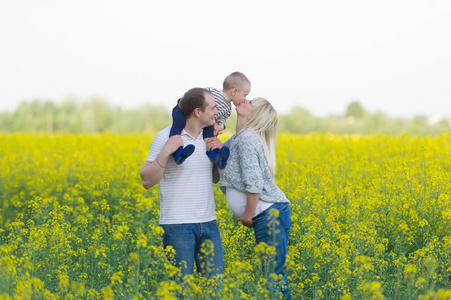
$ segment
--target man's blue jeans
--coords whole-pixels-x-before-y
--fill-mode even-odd
[[[269,246],[275,247],[276,252],[273,263],[271,265],[271,261],[263,261],[263,272],[268,276],[271,272],[282,276],[282,282],[271,282],[268,277],[267,279],[270,285],[282,285],[282,288],[276,287],[275,290],[283,293],[283,299],[291,299],[285,268],[286,257],[287,253],[287,244],[290,230],[292,223],[291,214],[289,204],[283,203],[285,204],[275,204],[270,207],[253,218],[254,226],[254,231],[257,244],[264,242]],[[272,216],[270,211],[274,209],[278,211],[278,217]],[[268,266],[272,266],[273,264],[274,270],[267,270]]]
[[[181,274],[182,278],[188,274],[193,274],[194,270],[194,263],[196,263],[197,272],[204,276],[209,277],[223,273],[223,253],[222,242],[216,220],[204,223],[179,224],[167,225],[159,225],[164,229],[163,240],[163,247],[172,246],[175,251],[174,263],[177,267],[181,267]],[[201,248],[205,242],[208,247]]]

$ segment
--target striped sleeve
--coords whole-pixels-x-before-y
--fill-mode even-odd
[[[148,155],[146,159],[147,162],[153,162],[160,153],[164,147],[169,138],[169,133],[171,125],[158,133],[155,136],[150,145]]]
[[[220,123],[219,122],[223,124],[225,130],[226,124],[226,120],[230,117],[231,113],[232,107],[231,103],[226,100],[222,92],[222,91],[212,87],[205,88],[210,91],[214,96],[218,113],[218,114],[215,118],[215,122]]]

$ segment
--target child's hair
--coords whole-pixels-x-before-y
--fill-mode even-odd
[[[243,126],[240,132],[245,131],[254,132],[259,138],[263,146],[266,161],[272,175],[275,176],[276,167],[275,152],[275,144],[278,128],[278,116],[276,111],[266,98],[258,97],[252,100],[253,111],[247,122]]]
[[[241,89],[245,83],[249,85],[251,84],[249,80],[243,73],[239,72],[233,72],[224,79],[223,85],[223,89],[224,91],[232,88],[236,88]]]
[[[211,92],[203,88],[197,88],[197,87],[191,89],[187,91],[181,99],[180,98],[179,105],[180,109],[185,117],[186,118],[188,118],[194,110],[195,108],[199,108],[202,111],[204,111],[207,104],[205,96],[206,92],[207,93],[211,94]]]

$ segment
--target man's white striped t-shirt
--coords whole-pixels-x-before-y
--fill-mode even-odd
[[[158,184],[159,188],[160,206],[160,224],[164,225],[169,224],[175,224],[198,223],[208,222],[216,219],[214,197],[212,172],[213,164],[206,154],[206,146],[201,132],[197,138],[192,137],[183,129],[181,136],[183,142],[185,146],[189,144],[195,145],[195,152],[190,156],[180,165],[175,164],[174,159],[170,155],[162,178]],[[169,138],[169,134],[171,125],[161,131],[156,135],[151,143],[146,161],[153,162],[162,150]]]
[[[216,105],[216,107],[218,111],[218,115],[216,115],[215,120],[217,122],[221,122],[224,126],[224,130],[226,125],[226,121],[231,115],[232,106],[231,103],[226,100],[223,94],[223,92],[215,88],[211,87],[207,87],[206,89],[210,91],[213,95],[215,99]]]

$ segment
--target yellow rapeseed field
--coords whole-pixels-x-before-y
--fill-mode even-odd
[[[242,226],[229,210],[224,197],[215,184],[217,218],[224,246],[224,276],[222,280],[213,281],[194,275],[181,284],[172,278],[179,272],[169,263],[161,241],[162,229],[158,226],[159,204],[157,186],[147,191],[141,185],[139,174],[153,136],[146,134],[106,134],[64,135],[0,134],[0,299],[175,299],[175,294],[183,294],[185,299],[275,299],[268,289],[260,267],[259,255],[271,255],[271,248],[256,247],[252,230]],[[289,241],[287,264],[289,283],[293,299],[451,299],[451,134],[427,137],[370,135],[364,136],[342,136],[323,134],[295,135],[283,134],[278,137],[276,182],[291,201],[293,225]]]

